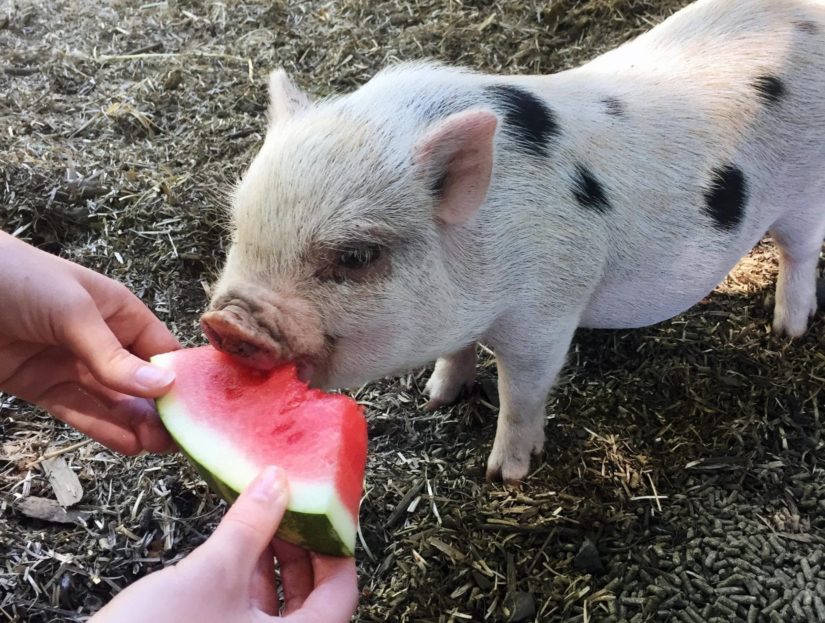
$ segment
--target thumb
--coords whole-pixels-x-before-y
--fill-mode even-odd
[[[288,484],[284,470],[276,466],[269,466],[259,474],[233,504],[210,539],[203,547],[208,547],[210,555],[219,556],[227,567],[237,569],[242,578],[256,570],[261,555],[269,546],[286,510],[289,497]]]
[[[150,398],[162,395],[174,379],[174,373],[152,365],[134,355],[124,348],[103,318],[93,300],[90,298],[76,310],[64,321],[63,338],[67,347],[87,366],[98,381],[109,388],[125,394]]]

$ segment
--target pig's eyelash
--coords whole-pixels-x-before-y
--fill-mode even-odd
[[[359,245],[342,249],[336,254],[335,261],[342,268],[349,270],[358,270],[368,266],[379,259],[384,251],[382,246],[377,244],[368,244],[366,245]]]
[[[344,283],[350,281],[360,281],[387,268],[388,264],[388,251],[385,245],[371,241],[355,243],[349,240],[349,242],[328,250],[323,255],[318,269],[315,273],[316,278],[337,283]]]

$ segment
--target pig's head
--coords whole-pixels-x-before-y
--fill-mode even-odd
[[[429,119],[370,100],[369,92],[313,104],[280,70],[270,77],[270,122],[265,142],[237,188],[232,203],[233,235],[225,266],[201,325],[213,346],[259,368],[268,368],[286,360],[296,360],[303,375],[322,387],[348,387],[426,363],[477,338],[473,322],[457,321],[468,312],[464,294],[471,266],[472,222],[487,193],[493,166],[493,141],[498,117],[488,108],[468,108]]]

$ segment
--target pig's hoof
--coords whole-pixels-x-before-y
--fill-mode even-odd
[[[511,485],[517,484],[527,476],[530,467],[531,455],[540,453],[543,447],[544,435],[541,434],[536,442],[526,444],[522,447],[501,449],[495,442],[487,464],[486,477],[489,482],[502,481],[506,484]]]
[[[776,335],[791,338],[796,338],[802,336],[807,329],[807,322],[801,325],[797,324],[796,325],[788,323],[774,321],[773,326],[773,330]]]
[[[430,394],[431,398],[426,404],[424,408],[427,411],[434,411],[442,407],[449,406],[470,398],[478,393],[476,383],[472,382],[471,383],[460,387],[456,395],[432,393]]]
[[[798,338],[805,334],[808,326],[809,317],[813,317],[816,310],[815,306],[810,312],[799,314],[788,314],[778,309],[776,310],[772,326],[774,331],[777,335],[792,338]]]
[[[807,330],[809,320],[813,318],[817,310],[818,293],[815,289],[805,296],[800,296],[795,299],[785,300],[778,298],[774,309],[773,330],[777,335],[793,338],[801,337]]]
[[[512,486],[518,485],[526,477],[529,470],[529,460],[526,466],[520,465],[510,465],[494,466],[488,465],[486,473],[486,480],[490,482],[503,482],[505,485]]]
[[[425,410],[429,411],[433,411],[441,407],[448,406],[467,398],[476,393],[476,387],[474,377],[474,370],[472,378],[456,378],[437,370],[433,374],[428,381],[425,387],[425,391],[430,398],[425,406]]]

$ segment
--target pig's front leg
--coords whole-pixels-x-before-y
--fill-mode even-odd
[[[430,399],[425,408],[430,411],[455,402],[461,395],[463,391],[469,391],[474,383],[476,372],[476,356],[475,343],[467,347],[437,360],[433,373],[424,388]]]
[[[775,223],[771,229],[771,233],[780,251],[779,267],[773,325],[774,330],[777,334],[792,337],[800,337],[805,333],[810,319],[817,311],[817,285],[816,272],[825,232],[825,211],[809,210],[810,214],[802,216],[796,215],[796,219],[786,218]]]
[[[495,440],[487,465],[487,480],[501,479],[507,483],[514,483],[524,478],[528,473],[531,455],[541,452],[544,442],[545,407],[548,394],[563,364],[579,319],[577,316],[566,321],[548,323],[511,326],[506,335],[502,335],[490,341],[496,353],[500,407]]]

